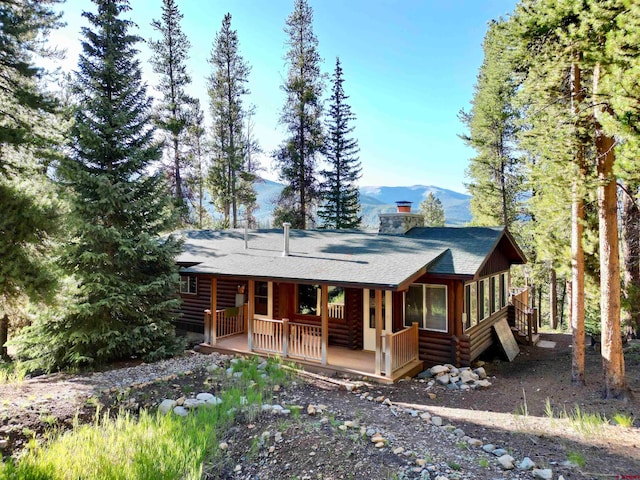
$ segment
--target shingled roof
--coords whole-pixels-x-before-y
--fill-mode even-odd
[[[220,276],[260,279],[278,279],[284,281],[341,285],[356,285],[364,287],[393,289],[425,272],[467,275],[474,275],[503,235],[505,229],[475,228],[414,228],[405,235],[381,235],[363,232],[290,230],[290,255],[283,256],[283,230],[254,230],[248,232],[248,246],[246,250],[243,230],[214,231],[210,230],[194,230],[178,232],[184,239],[183,251],[177,259],[183,272],[212,274]]]

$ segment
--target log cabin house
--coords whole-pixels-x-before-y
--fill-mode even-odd
[[[302,364],[363,375],[386,383],[420,371],[424,365],[448,363],[466,367],[494,342],[493,324],[509,317],[513,326],[515,319],[510,307],[510,266],[525,263],[525,257],[506,228],[478,227],[421,227],[422,216],[411,213],[404,203],[396,213],[380,214],[380,232],[290,230],[285,223],[284,230],[183,231],[184,247],[177,261],[180,266],[182,307],[178,326],[204,333],[203,350],[280,356]]]

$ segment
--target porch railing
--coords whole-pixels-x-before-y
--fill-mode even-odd
[[[245,320],[247,316],[247,304],[237,307],[216,310],[213,316],[211,310],[205,310],[205,321],[204,342],[215,346],[218,339],[245,332]]]
[[[536,309],[531,308],[529,305],[529,290],[528,288],[511,295],[511,304],[513,305],[514,321],[514,327],[521,333],[526,336],[528,344],[531,344],[534,334],[537,334]]]
[[[316,325],[303,324],[299,323],[290,323],[284,319],[284,325],[285,337],[288,338],[286,355],[307,360],[321,361],[322,357],[322,334],[321,327]]]
[[[328,314],[329,318],[343,319],[345,318],[344,313],[344,308],[345,308],[344,304],[340,303],[329,303],[328,306]]]
[[[284,328],[282,320],[266,319],[254,318],[252,332],[252,349],[259,352],[279,354],[284,356]]]
[[[390,376],[395,372],[413,361],[419,359],[419,338],[418,323],[413,323],[411,327],[402,330],[394,333],[388,333],[383,336],[384,366],[384,371],[385,375]]]

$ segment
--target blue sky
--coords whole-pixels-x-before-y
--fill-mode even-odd
[[[457,116],[460,109],[468,110],[478,68],[482,61],[482,42],[488,21],[512,12],[516,0],[308,0],[314,11],[314,30],[318,39],[324,72],[331,75],[338,55],[342,62],[345,80],[344,87],[356,118],[354,134],[359,140],[363,170],[361,185],[405,186],[419,184],[432,185],[464,192],[464,170],[474,153],[456,136],[465,131]],[[232,13],[232,27],[238,31],[241,53],[252,67],[249,85],[251,93],[245,101],[256,106],[255,133],[265,154],[261,158],[266,178],[277,179],[268,154],[284,139],[284,127],[277,122],[285,98],[280,86],[286,73],[283,57],[285,50],[284,21],[292,10],[293,0],[177,0],[184,17],[182,26],[191,43],[189,69],[193,82],[190,93],[199,98],[208,111],[206,78],[211,72],[207,61],[215,35],[226,12]],[[51,42],[67,49],[67,57],[63,64],[65,70],[75,70],[80,49],[80,27],[87,25],[81,15],[82,10],[95,10],[90,0],[68,0],[61,6],[67,26],[51,35]],[[160,18],[162,0],[131,0],[132,10],[125,15],[139,26],[138,34],[144,38],[158,38],[150,26],[151,20]],[[155,81],[148,65],[150,54],[146,46],[140,45],[140,56],[150,88]]]

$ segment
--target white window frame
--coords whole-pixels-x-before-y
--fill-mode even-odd
[[[267,283],[267,315],[255,313],[254,309],[254,316],[257,318],[269,319],[273,319],[273,282],[269,281],[267,282],[257,281],[256,279],[255,283],[261,282],[262,283]],[[255,307],[256,301],[255,303],[256,292],[257,290],[254,283],[254,296],[253,301]]]
[[[197,276],[189,274],[180,274],[179,291],[180,294],[189,295],[198,295],[198,289]],[[183,289],[183,279],[186,279],[186,289]],[[193,285],[195,291],[191,291],[191,286]]]
[[[490,317],[491,315],[491,303],[490,286],[489,277],[482,279],[478,281],[478,323]],[[485,292],[489,292],[487,296]],[[482,286],[480,289],[480,284]],[[487,313],[485,316],[485,312]]]
[[[465,329],[469,329],[478,324],[478,314],[479,310],[478,297],[478,284],[477,280],[472,282],[469,282],[464,285],[464,312],[466,316],[464,320],[463,326]],[[474,318],[469,318],[471,311],[471,301],[475,301],[475,314]],[[469,296],[467,296],[467,287],[469,287]],[[475,290],[475,295],[472,295],[472,290]],[[468,320],[469,326],[467,327],[467,322]]]
[[[448,317],[448,290],[447,285],[437,284],[422,284],[416,283],[409,286],[421,286],[422,288],[423,313],[421,322],[419,325],[420,330],[448,333],[449,320]],[[426,314],[427,310],[426,305],[426,292],[427,288],[435,288],[444,289],[445,293],[445,329],[430,328],[426,327],[427,322],[427,318]],[[406,292],[403,292],[403,324],[406,328],[411,326],[406,324]]]

